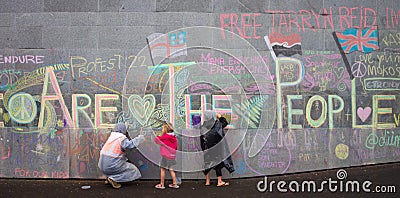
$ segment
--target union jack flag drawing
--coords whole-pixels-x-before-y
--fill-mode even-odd
[[[373,51],[379,49],[378,36],[378,31],[376,27],[370,27],[372,28],[360,29],[354,29],[356,28],[347,29],[341,33],[336,33],[339,42],[341,47],[345,53],[350,53],[354,51],[360,51],[366,53],[372,52]]]

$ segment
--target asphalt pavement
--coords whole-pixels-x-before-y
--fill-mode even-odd
[[[145,198],[148,197],[179,197],[192,198],[201,197],[203,198],[214,197],[299,197],[303,196],[310,197],[400,197],[400,162],[396,163],[392,163],[335,169],[308,172],[277,175],[265,177],[263,176],[252,178],[227,179],[231,185],[222,187],[216,187],[216,180],[212,180],[212,186],[205,186],[203,180],[184,180],[179,189],[166,188],[162,190],[154,188],[159,180],[139,180],[122,184],[122,188],[118,189],[114,189],[109,185],[105,184],[103,180],[69,179],[60,180],[48,179],[37,180],[33,179],[0,178],[0,197],[8,198],[11,197],[71,197],[78,198],[83,197],[87,198],[104,197],[110,198],[137,197]],[[167,179],[166,184],[172,182]]]

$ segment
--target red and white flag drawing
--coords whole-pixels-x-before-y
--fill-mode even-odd
[[[301,55],[302,54],[301,47],[301,36],[298,34],[282,35],[281,33],[273,32],[271,34],[264,37],[266,43],[275,61],[280,54],[286,57],[294,56],[293,55],[297,54]]]
[[[181,32],[175,33],[164,34],[160,33],[154,33],[147,37],[149,44],[150,51],[153,58],[157,57],[166,58],[172,58],[184,55],[187,55],[186,34],[186,32],[182,31]]]

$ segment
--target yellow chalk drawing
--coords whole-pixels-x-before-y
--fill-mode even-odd
[[[336,146],[335,151],[336,157],[342,160],[344,160],[348,158],[349,152],[349,147],[346,145],[341,143]]]

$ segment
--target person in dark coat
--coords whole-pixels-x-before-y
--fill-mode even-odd
[[[230,174],[234,171],[233,163],[230,155],[231,155],[226,139],[224,139],[225,134],[223,130],[228,124],[225,118],[211,110],[204,111],[204,121],[201,127],[201,134],[200,139],[201,147],[204,153],[204,173],[206,177],[206,181],[205,185],[208,186],[210,185],[210,172],[213,168],[216,173],[218,181],[217,186],[228,186],[230,183],[222,181],[222,169],[226,168]]]

